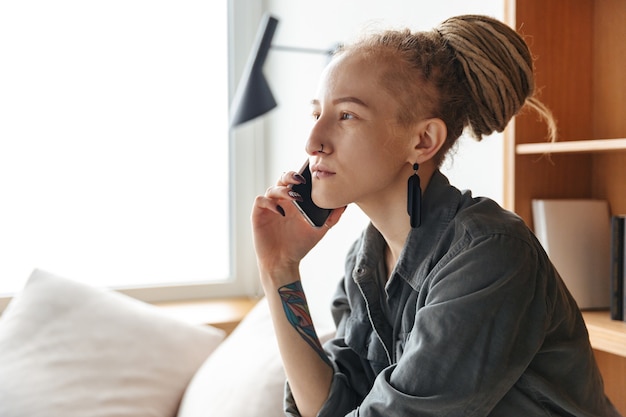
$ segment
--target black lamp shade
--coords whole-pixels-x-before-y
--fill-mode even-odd
[[[276,28],[278,24],[278,20],[267,13],[259,27],[256,37],[254,46],[249,57],[241,79],[231,105],[231,115],[230,126],[233,128],[253,119],[268,112],[277,106],[277,104],[273,96],[268,83],[263,73],[263,66],[267,57]]]

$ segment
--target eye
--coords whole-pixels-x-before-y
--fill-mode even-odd
[[[313,113],[312,111],[311,117],[315,120],[319,120],[320,116],[321,116],[320,112],[314,111]]]
[[[340,119],[343,120],[350,120],[355,118],[356,117],[352,114],[347,112],[342,112],[340,116]]]

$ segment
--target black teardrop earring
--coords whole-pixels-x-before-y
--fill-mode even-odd
[[[407,210],[410,217],[410,224],[412,228],[419,227],[421,222],[421,192],[420,179],[417,173],[419,167],[418,163],[413,163],[414,174],[408,179],[408,191]]]

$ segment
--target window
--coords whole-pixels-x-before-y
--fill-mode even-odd
[[[230,141],[228,129],[228,1],[185,1],[115,0],[100,2],[73,0],[26,0],[0,3],[0,213],[0,294],[18,291],[35,267],[72,278],[103,286],[152,288],[153,293],[142,298],[163,298],[160,286],[167,286],[167,296],[186,296],[186,287],[198,296],[246,291],[237,279],[233,254],[235,226],[231,215],[242,216],[244,211],[235,210],[235,195],[229,191],[230,174],[241,160]],[[249,206],[242,221],[248,222]],[[238,199],[242,195],[232,181]]]

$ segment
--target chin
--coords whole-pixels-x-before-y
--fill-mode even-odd
[[[315,205],[316,205],[321,208],[329,209],[333,209],[345,206],[348,204],[342,201],[338,201],[335,199],[323,198],[319,196],[312,195],[312,199]]]
[[[330,187],[325,183],[321,184],[317,183],[313,187],[311,195],[312,200],[319,208],[333,209],[346,206],[351,202],[347,201],[348,193],[341,190],[337,190],[337,187]]]
[[[314,204],[321,208],[332,209],[338,207],[340,207],[332,203],[334,202],[331,200],[318,195],[315,194],[317,193],[313,193],[311,197]]]
[[[337,208],[333,205],[329,204],[328,205],[326,201],[321,201],[314,199],[313,200],[314,204],[319,207],[321,208],[328,209],[332,209]]]

